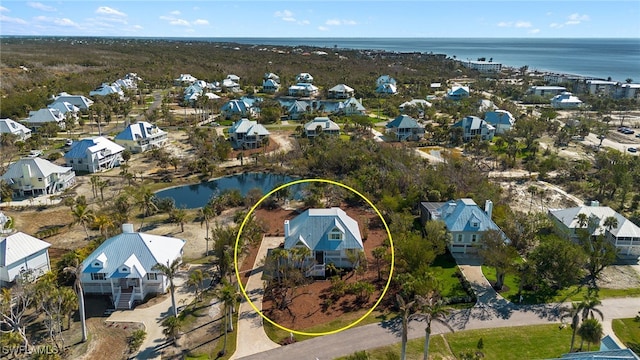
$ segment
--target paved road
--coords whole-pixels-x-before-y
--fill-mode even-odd
[[[610,148],[615,149],[623,153],[634,156],[638,156],[640,154],[639,152],[633,153],[627,151],[628,147],[633,147],[640,148],[640,147],[635,141],[634,143],[635,138],[631,138],[629,143],[621,143],[604,138],[602,142],[602,146]],[[586,136],[582,142],[587,145],[595,146],[597,147],[600,143],[600,139],[598,139],[596,134],[592,133]]]

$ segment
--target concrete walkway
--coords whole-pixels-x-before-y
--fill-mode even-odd
[[[162,332],[163,329],[161,324],[164,319],[172,314],[172,308],[171,297],[169,293],[164,300],[154,305],[144,308],[135,308],[132,310],[120,310],[113,313],[105,320],[108,322],[136,322],[143,323],[147,334],[145,340],[141,346],[139,352],[132,358],[139,359],[160,359],[161,348],[173,345],[168,341]],[[187,304],[194,300],[195,294],[187,289],[185,285],[187,272],[179,272],[175,279],[174,277],[176,305],[179,309],[183,304]]]
[[[237,335],[236,352],[232,355],[230,359],[237,359],[280,347],[280,345],[270,340],[264,332],[263,323],[263,319],[244,298],[239,308],[239,318],[237,328]],[[264,237],[261,244],[250,276],[246,286],[245,290],[254,306],[262,311],[263,282],[261,278],[263,273],[261,264],[267,253],[267,249],[276,247],[283,241],[283,237]]]

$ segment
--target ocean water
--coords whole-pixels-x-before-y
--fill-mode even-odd
[[[529,69],[587,76],[605,79],[609,77],[616,81],[624,81],[628,78],[640,83],[640,38],[622,38],[618,39],[596,38],[566,39],[546,38],[542,39],[532,38],[418,38],[198,38],[193,40],[220,42],[230,42],[243,44],[293,46],[309,46],[333,49],[364,49],[403,52],[416,52],[445,54],[450,57],[462,60],[475,60],[481,56],[507,66],[518,67],[527,65]]]

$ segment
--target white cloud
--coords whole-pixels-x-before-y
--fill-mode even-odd
[[[0,6],[0,12],[10,12],[10,10],[2,6]]]
[[[181,14],[181,12],[177,10],[173,10],[175,11],[171,11],[170,14],[172,15],[176,15],[176,16]]]
[[[140,30],[144,28],[140,25],[134,25],[132,28],[136,30]]]
[[[301,20],[303,21],[299,21],[298,24],[303,25],[310,25],[310,21],[308,20]]]
[[[532,26],[531,22],[525,21],[519,21],[515,23],[515,27],[518,28],[527,28],[532,27]]]
[[[325,23],[325,25],[331,26],[350,25],[355,25],[358,23],[357,22],[353,20],[337,19],[328,19]]]
[[[128,15],[127,14],[112,8],[104,6],[100,6],[95,12],[97,14],[113,16],[125,17]]]
[[[284,10],[282,11],[276,11],[274,14],[275,17],[284,18],[292,18],[294,14],[290,11],[288,10]]]
[[[42,11],[53,12],[57,10],[55,8],[44,4],[39,2],[28,2],[27,5],[35,9],[37,9]]]
[[[67,18],[55,18],[54,20],[53,18],[53,23],[60,26],[71,27],[79,27],[79,25],[71,20]]]
[[[530,34],[536,34],[540,32],[540,29],[536,28],[537,29],[533,29],[527,32]]]
[[[532,23],[528,21],[525,21],[519,20],[515,22],[510,21],[508,22],[502,21],[497,24],[498,27],[510,27],[523,28],[527,28],[532,27]]]
[[[318,26],[318,30],[323,31],[327,31],[330,29],[324,26]]]
[[[563,27],[563,24],[553,23],[552,23],[548,26],[552,28],[556,28],[558,29]]]
[[[0,22],[5,23],[13,23],[17,24],[26,25],[27,23],[26,21],[20,18],[9,17],[4,15],[0,15]]]
[[[209,21],[204,19],[198,19],[193,22],[194,25],[209,25]]]
[[[588,15],[584,14],[573,13],[575,14],[571,14],[568,18],[572,21],[589,21],[590,19],[590,18]]]
[[[168,21],[170,25],[182,26],[186,26],[188,27],[192,25],[186,20],[177,18],[170,16],[160,16],[160,19]]]

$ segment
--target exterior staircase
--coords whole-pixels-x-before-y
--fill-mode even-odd
[[[125,310],[131,309],[132,302],[133,298],[133,294],[132,291],[128,291],[124,290],[120,293],[120,295],[117,301],[116,308],[117,309],[127,309]]]

